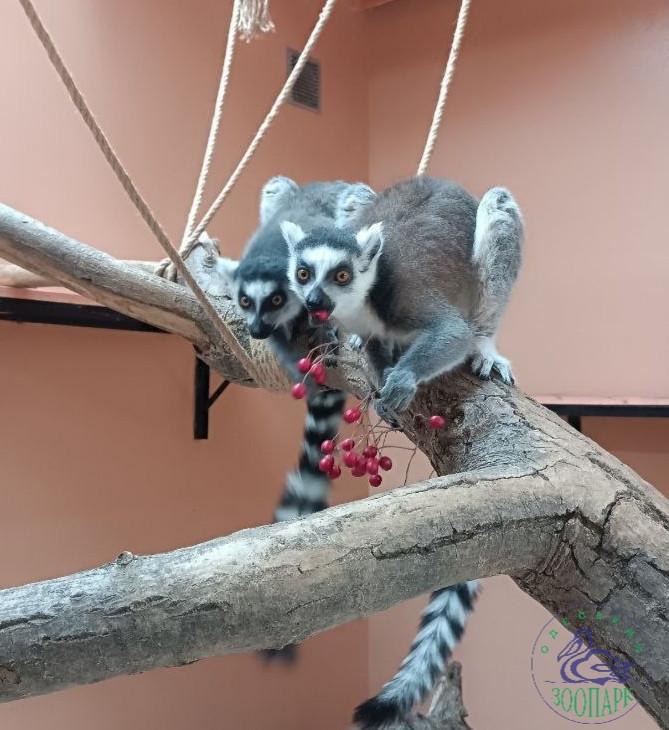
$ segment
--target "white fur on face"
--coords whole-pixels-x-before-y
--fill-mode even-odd
[[[257,312],[265,300],[275,291],[282,288],[277,282],[261,279],[244,282],[242,287],[241,283],[238,283],[236,298],[238,309],[244,318],[250,323],[255,317]],[[296,297],[289,291],[285,291],[286,301],[280,309],[268,309],[262,316],[262,321],[275,327],[282,326],[293,320],[298,314],[302,306]],[[238,300],[240,289],[254,302],[254,307],[245,310],[239,306]]]
[[[382,324],[366,303],[369,292],[375,281],[378,255],[368,267],[365,260],[361,261],[360,256],[325,245],[305,249],[299,258],[299,262],[308,265],[313,271],[312,279],[305,285],[301,285],[296,278],[296,270],[298,266],[298,257],[291,253],[289,268],[289,276],[291,287],[304,302],[314,287],[320,286],[330,298],[334,305],[332,317],[339,322],[350,332],[365,338],[373,334],[381,334],[384,330]],[[346,265],[353,270],[353,280],[349,285],[339,286],[328,278],[334,268]]]
[[[264,280],[252,280],[254,281],[245,282],[243,288],[244,293],[254,302],[255,308],[257,310],[269,295],[277,289],[277,285],[276,282]]]

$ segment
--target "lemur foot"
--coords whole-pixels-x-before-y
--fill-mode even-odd
[[[492,338],[487,337],[483,338],[477,338],[477,351],[471,360],[471,368],[473,373],[484,379],[489,379],[493,371],[498,373],[503,382],[507,384],[513,384],[515,381],[512,370],[510,361],[499,353]]]
[[[397,414],[407,408],[412,401],[417,391],[417,383],[413,373],[403,370],[392,369],[388,373],[378,399],[375,403],[375,408],[380,417],[395,428],[398,424]]]

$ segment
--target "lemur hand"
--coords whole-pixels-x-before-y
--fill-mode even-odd
[[[410,371],[392,368],[388,373],[378,399],[375,403],[375,408],[380,417],[392,426],[397,426],[397,413],[404,411],[410,404],[417,391],[417,384],[415,376]]]

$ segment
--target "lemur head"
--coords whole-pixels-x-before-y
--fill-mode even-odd
[[[288,324],[295,319],[302,309],[302,305],[295,293],[291,291],[285,269],[285,261],[263,256],[243,259],[239,262],[229,259],[221,259],[221,268],[225,277],[228,281],[232,295],[239,311],[246,321],[249,332],[254,339],[265,339],[277,329]]]
[[[289,250],[288,277],[292,288],[305,305],[310,315],[310,325],[321,324],[331,316],[342,319],[362,308],[375,281],[378,261],[383,247],[382,223],[375,223],[354,233],[334,228],[316,229],[308,234],[297,224],[285,220],[280,226]]]

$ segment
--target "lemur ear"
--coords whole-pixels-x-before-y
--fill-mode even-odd
[[[364,262],[364,267],[360,270],[364,272],[379,255],[383,247],[383,227],[381,221],[368,226],[364,227],[358,231],[355,237],[360,249],[361,257]]]
[[[284,176],[276,176],[269,179],[262,188],[260,199],[260,224],[263,225],[276,213],[283,204],[292,198],[299,189],[298,184],[293,180]]]
[[[217,268],[224,282],[230,287],[232,287],[235,273],[239,265],[239,261],[224,257],[219,257],[217,263]]]
[[[342,228],[351,223],[356,219],[359,213],[376,199],[376,194],[371,187],[363,183],[355,183],[348,186],[338,198],[335,214],[335,224],[337,228]]]
[[[280,225],[281,231],[291,253],[293,252],[297,244],[306,237],[304,230],[299,225],[289,221],[283,221]]]

